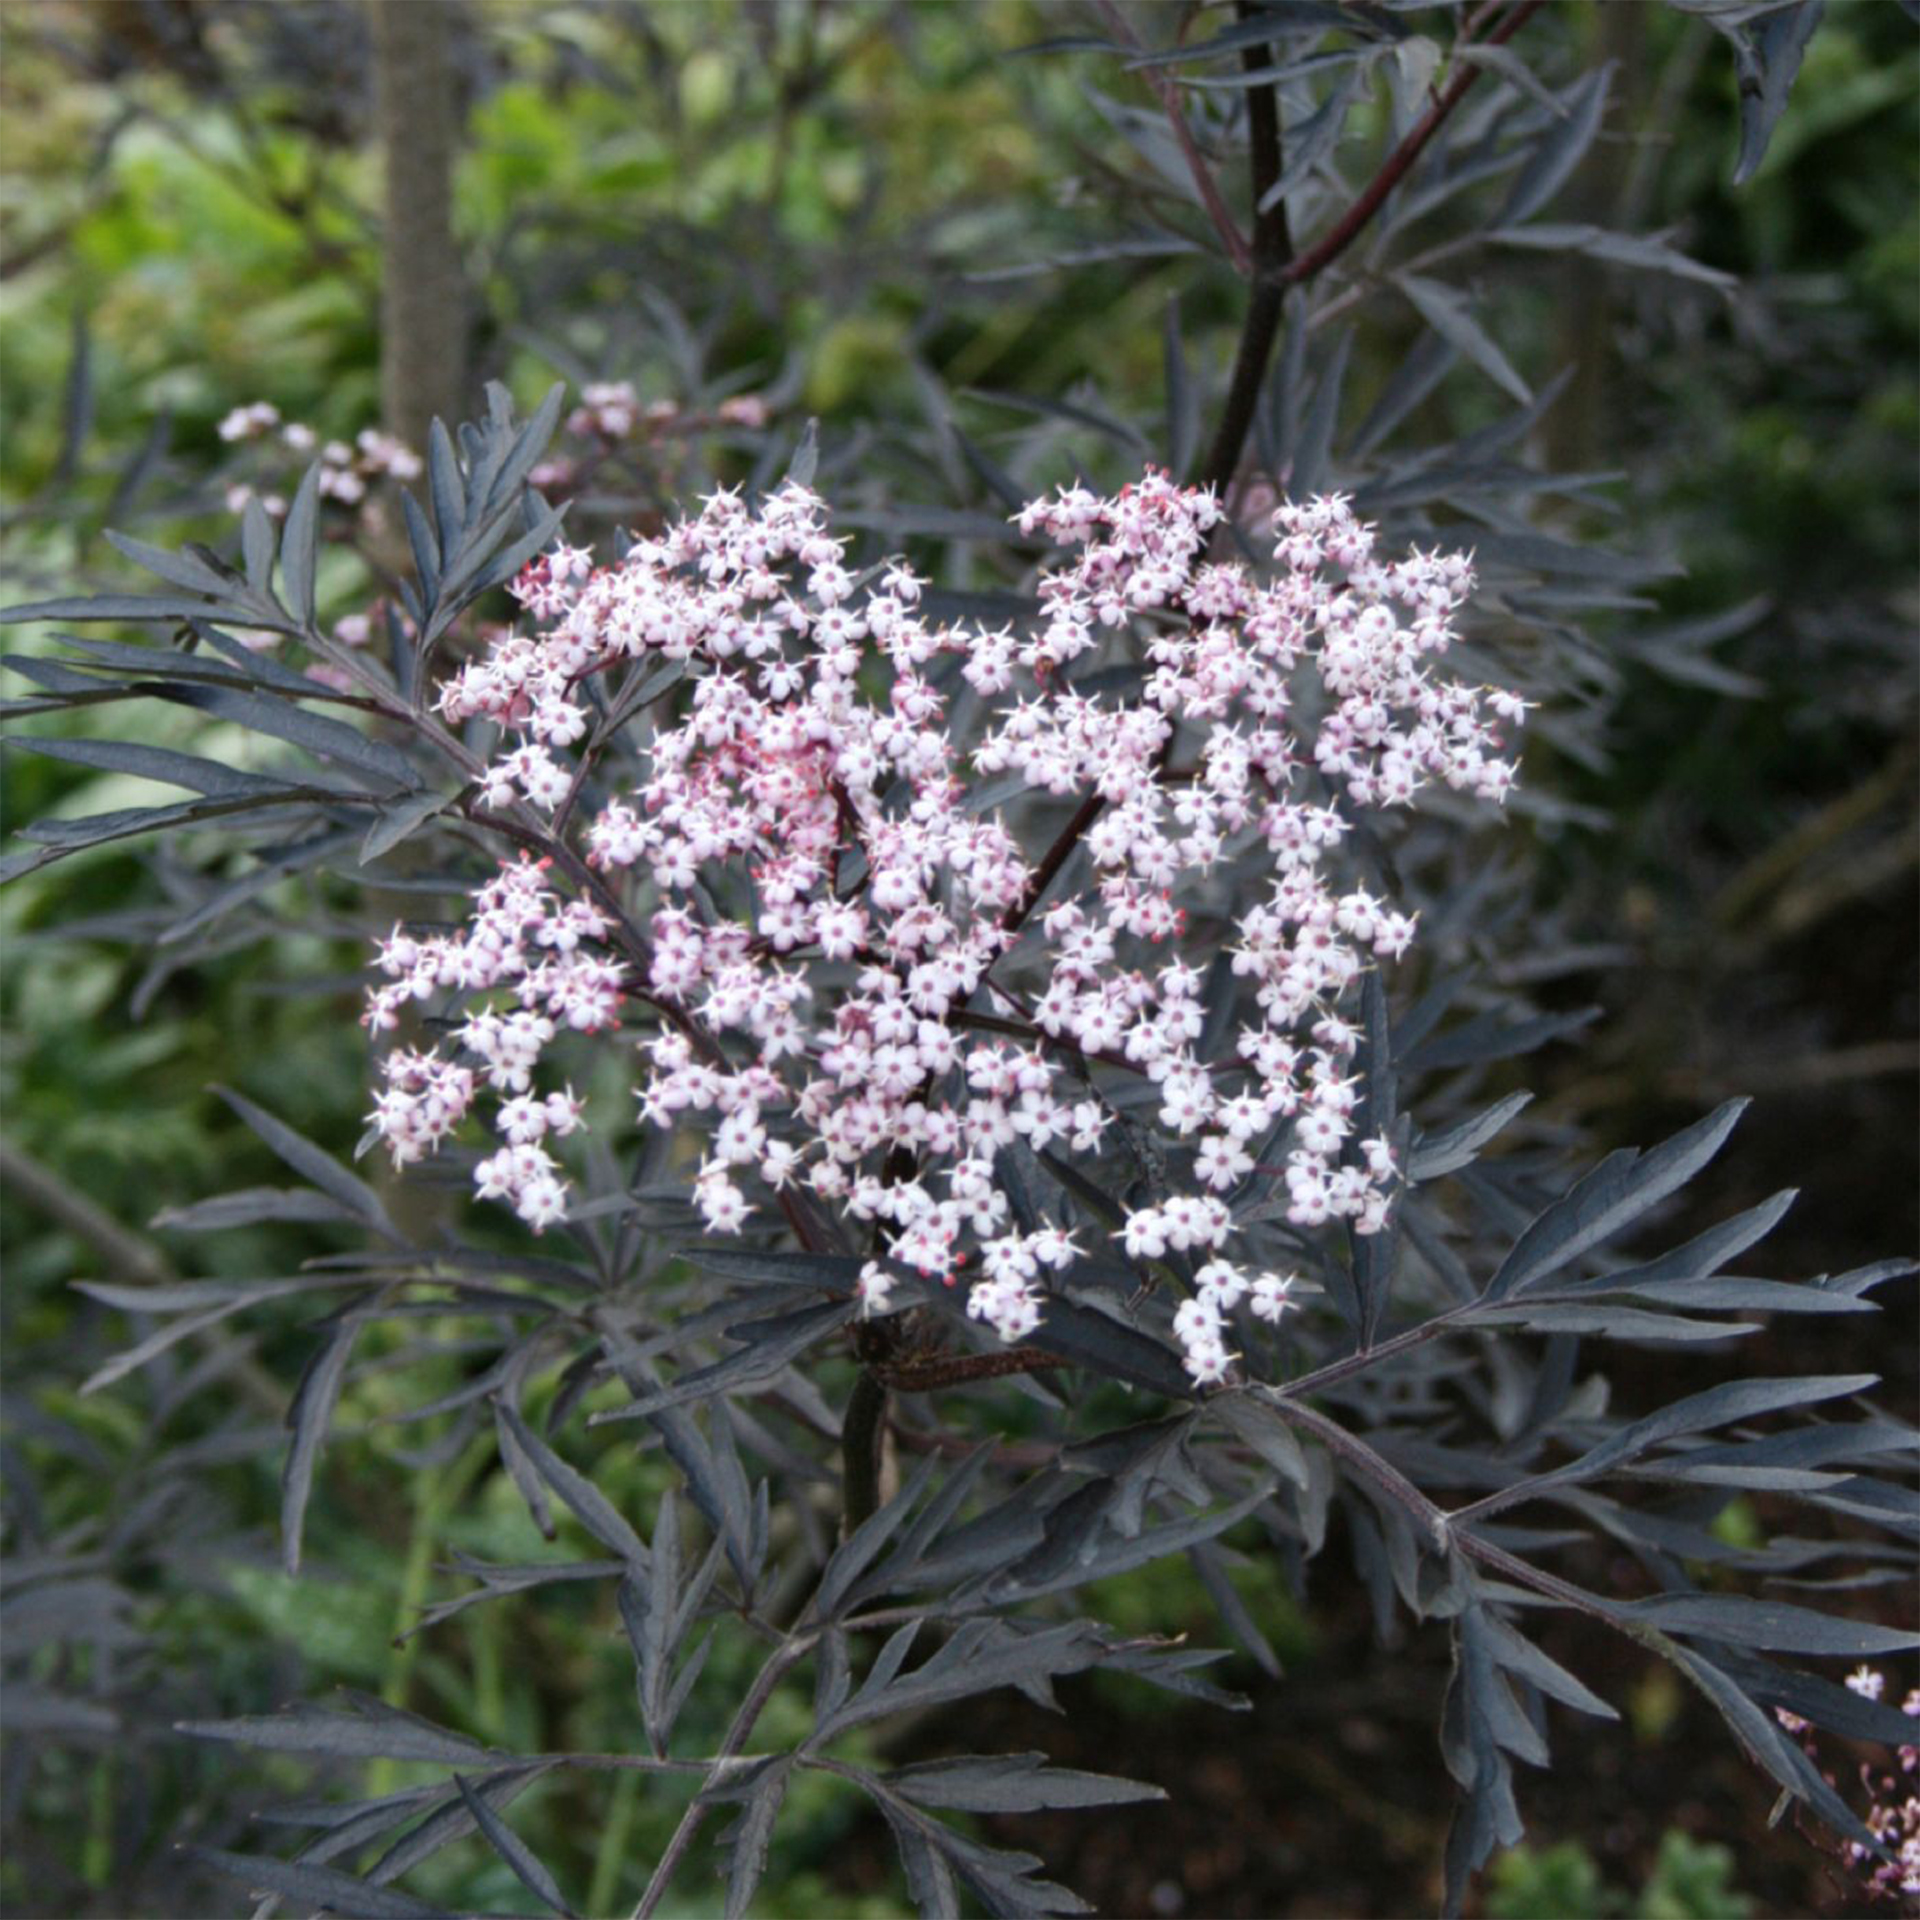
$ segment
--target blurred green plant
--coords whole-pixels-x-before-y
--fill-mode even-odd
[[[1498,1855],[1490,1867],[1486,1911],[1491,1920],[1612,1920],[1612,1916],[1631,1915],[1633,1920],[1744,1920],[1754,1909],[1749,1897],[1735,1889],[1735,1859],[1726,1846],[1698,1842],[1676,1827],[1663,1834],[1655,1859],[1638,1894],[1608,1886],[1586,1846],[1572,1839],[1543,1847],[1520,1847]]]

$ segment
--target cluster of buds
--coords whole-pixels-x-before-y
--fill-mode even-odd
[[[582,388],[581,403],[568,417],[567,429],[576,435],[615,441],[627,439],[638,432],[653,434],[684,432],[692,426],[713,423],[756,429],[765,425],[770,415],[766,401],[758,394],[741,394],[724,399],[711,415],[695,413],[667,397],[642,403],[631,381],[589,383]]]
[[[1861,1821],[1888,1852],[1883,1858],[1859,1842],[1846,1842],[1844,1857],[1873,1900],[1898,1903],[1910,1912],[1920,1905],[1920,1740],[1897,1747],[1897,1772],[1862,1762],[1858,1773],[1867,1804]],[[1885,1696],[1886,1678],[1880,1671],[1863,1665],[1847,1678],[1846,1685],[1861,1697],[1878,1702]],[[1806,1720],[1781,1708],[1775,1714],[1782,1726],[1798,1738],[1812,1760],[1819,1761],[1812,1728]],[[1916,1720],[1916,1735],[1920,1737],[1920,1686],[1906,1692],[1902,1712]]]
[[[1524,703],[1438,673],[1472,574],[1458,555],[1377,556],[1373,533],[1337,498],[1280,508],[1270,572],[1208,558],[1218,503],[1152,472],[1113,498],[1068,488],[1017,517],[1070,552],[1039,584],[1040,616],[1026,632],[947,623],[930,613],[925,582],[897,561],[856,574],[818,496],[791,481],[756,506],[723,491],[609,568],[562,547],[528,570],[516,589],[533,631],[507,634],[441,684],[438,709],[450,722],[493,721],[502,741],[478,799],[528,834],[551,833],[571,891],[526,859],[481,890],[460,933],[387,942],[368,1020],[390,1030],[411,1000],[471,1007],[456,1040],[482,1063],[471,1083],[434,1071],[434,1054],[401,1054],[373,1122],[403,1159],[460,1123],[485,1083],[512,1098],[492,1115],[505,1144],[478,1176],[537,1227],[560,1216],[566,1193],[529,1100],[540,1048],[563,1029],[606,1031],[636,1010],[641,1120],[706,1138],[693,1196],[711,1232],[736,1233],[798,1186],[872,1241],[862,1303],[886,1313],[905,1269],[967,1289],[968,1309],[1010,1342],[1034,1330],[1052,1278],[1087,1256],[1055,1220],[1015,1220],[996,1162],[1006,1149],[1094,1156],[1117,1116],[1102,1086],[1132,1081],[1131,1105],[1157,1118],[1170,1185],[1125,1215],[1124,1253],[1192,1276],[1172,1328],[1196,1383],[1226,1378],[1236,1313],[1277,1322],[1299,1283],[1233,1263],[1236,1195],[1276,1155],[1294,1224],[1382,1228],[1397,1175],[1390,1143],[1361,1135],[1357,1027],[1340,1009],[1365,971],[1406,951],[1414,922],[1335,875],[1352,808],[1405,808],[1431,783],[1498,801],[1513,777],[1501,743]],[[665,662],[683,668],[670,711],[636,716],[632,777],[611,787],[585,682],[607,675],[612,705]],[[1249,856],[1259,861],[1259,891],[1223,901],[1215,873]]]
[[[284,422],[278,409],[267,401],[234,408],[219,422],[219,436],[228,443],[273,439],[301,458],[317,457],[319,493],[347,507],[357,506],[366,498],[371,482],[388,475],[403,483],[417,478],[424,469],[419,455],[393,436],[369,428],[358,433],[353,444],[336,439],[322,440],[313,428],[300,422]],[[238,513],[256,495],[253,486],[237,481],[226,490],[228,510]],[[288,506],[284,495],[271,492],[258,495],[269,516],[283,518]]]
[[[586,459],[563,454],[554,456],[532,469],[532,484],[562,493],[580,482],[603,459],[637,441],[654,451],[718,428],[761,430],[772,416],[769,403],[757,393],[732,395],[710,409],[694,408],[667,397],[642,401],[633,383],[625,381],[590,382],[582,388],[580,404],[567,416],[567,431],[591,449]]]

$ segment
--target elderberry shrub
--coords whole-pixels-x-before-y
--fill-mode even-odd
[[[1725,1272],[1785,1211],[1784,1194],[1651,1258],[1612,1252],[1720,1149],[1742,1103],[1564,1186],[1538,1154],[1483,1158],[1525,1096],[1474,1104],[1483,1066],[1534,1044],[1537,1017],[1448,1019],[1449,983],[1397,1007],[1386,975],[1419,952],[1417,917],[1394,893],[1411,822],[1460,831],[1508,792],[1524,698],[1445,671],[1474,577],[1458,552],[1389,555],[1339,498],[1280,505],[1269,551],[1233,558],[1216,497],[1152,471],[1110,497],[1074,486],[1015,515],[1016,536],[1048,547],[1025,618],[987,626],[898,559],[852,557],[803,471],[752,499],[726,490],[598,565],[522,487],[560,412],[558,390],[526,428],[498,392],[489,423],[429,448],[433,524],[409,501],[421,566],[379,649],[342,639],[314,616],[318,467],[271,530],[248,502],[240,568],[124,543],[168,591],[15,610],[15,617],[183,621],[201,645],[185,654],[88,648],[44,679],[48,702],[156,688],[315,762],[244,774],[184,754],[87,742],[92,761],[178,781],[199,796],[172,807],[41,826],[14,869],[153,826],[291,827],[375,883],[403,853],[424,911],[383,939],[366,1019],[382,1052],[368,1144],[510,1207],[540,1237],[516,1251],[466,1209],[413,1226],[351,1170],[237,1095],[240,1113],[317,1192],[207,1202],[199,1222],[320,1217],[358,1224],[381,1245],[271,1289],[334,1302],[294,1402],[283,1498],[288,1567],[296,1569],[316,1462],[367,1328],[467,1316],[458,1365],[410,1414],[461,1439],[483,1422],[539,1524],[565,1506],[605,1557],[524,1567],[462,1560],[477,1585],[430,1616],[562,1579],[610,1585],[638,1667],[637,1741],[628,1753],[515,1755],[376,1706],[195,1724],[206,1738],[446,1767],[444,1785],[371,1801],[293,1856],[205,1854],[259,1888],[344,1908],[472,1826],[551,1904],[565,1899],[502,1809],[539,1769],[633,1770],[698,1789],[648,1876],[650,1913],[722,1806],[731,1911],[749,1902],[795,1775],[822,1771],[880,1807],[919,1905],[949,1911],[957,1877],[995,1912],[1072,1911],[1072,1894],[937,1816],[1150,1798],[1159,1789],[990,1754],[885,1768],[871,1741],[899,1717],[1100,1667],[1225,1705],[1204,1648],[1118,1632],[1073,1606],[1079,1588],[1175,1554],[1191,1558],[1232,1639],[1270,1663],[1264,1634],[1225,1576],[1233,1554],[1273,1555],[1296,1575],[1333,1534],[1349,1540],[1382,1621],[1404,1610],[1454,1642],[1441,1752],[1461,1792],[1449,1892],[1521,1829],[1510,1764],[1546,1761],[1548,1710],[1615,1712],[1529,1632],[1539,1607],[1579,1612],[1675,1662],[1781,1785],[1874,1860],[1886,1853],[1788,1727],[1902,1742],[1904,1714],[1775,1654],[1857,1659],[1913,1646],[1911,1633],[1735,1590],[1739,1575],[1898,1566],[1911,1433],[1854,1406],[1872,1375],[1730,1380],[1636,1417],[1578,1366],[1581,1341],[1731,1340],[1763,1313],[1860,1314],[1899,1261],[1797,1286]],[[581,1416],[647,1434],[681,1490],[640,1515],[610,1501],[572,1436]],[[123,1304],[172,1315],[140,1358],[261,1301],[261,1289],[198,1281]],[[1734,1491],[1806,1502],[1825,1534],[1742,1547],[1710,1526]],[[748,1676],[716,1739],[678,1731],[716,1635]],[[466,607],[508,586],[527,617],[457,664],[442,643]],[[595,1115],[563,1076],[612,1059],[641,1124]],[[1643,1578],[1629,1595],[1579,1583],[1596,1540],[1626,1544]],[[755,1730],[812,1670],[805,1735],[764,1749]]]

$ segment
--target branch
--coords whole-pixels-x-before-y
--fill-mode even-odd
[[[809,1651],[819,1636],[816,1632],[794,1636],[769,1657],[739,1709],[709,1769],[708,1786],[715,1784],[725,1773],[737,1769],[739,1752],[782,1678]],[[709,1806],[697,1796],[686,1808],[633,1913],[632,1920],[649,1920],[665,1893],[679,1863],[704,1821]]]
[[[1287,267],[1284,277],[1288,286],[1307,282],[1353,243],[1485,69],[1470,65],[1459,72],[1383,162],[1373,180],[1331,230]],[[1484,43],[1496,47],[1508,41],[1542,5],[1544,0],[1521,0]],[[1485,12],[1484,7],[1462,34],[1463,42]]]
[[[160,1286],[178,1278],[161,1252],[126,1228],[84,1194],[67,1184],[51,1169],[10,1142],[0,1138],[0,1184],[11,1201],[24,1203],[85,1242],[100,1258],[110,1276],[131,1284]]]
[[[1267,203],[1281,176],[1283,154],[1276,85],[1269,83],[1248,91],[1250,185],[1255,212],[1253,290],[1236,355],[1226,403],[1202,479],[1224,501],[1241,457],[1284,308],[1285,274],[1292,257],[1291,231],[1284,198]],[[1263,43],[1251,43],[1242,50],[1243,69],[1255,72],[1267,57]],[[1252,16],[1250,0],[1240,0],[1236,11],[1242,20]]]
[[[1160,68],[1147,68],[1143,77],[1162,104],[1205,208],[1237,272],[1248,278],[1256,272],[1257,249],[1249,248],[1220,192],[1212,170],[1187,124],[1176,83]],[[1098,7],[1114,35],[1136,51],[1143,50],[1114,0],[1097,0]]]
[[[1013,933],[1020,929],[1105,805],[1103,797],[1096,791],[1085,798],[1033,871],[1020,897],[1008,907],[1001,921],[1002,931]]]
[[[863,1367],[856,1378],[842,1421],[844,1537],[850,1537],[878,1508],[888,1390],[874,1372]]]
[[[1330,1418],[1296,1400],[1288,1400],[1268,1388],[1259,1395],[1263,1403],[1286,1421],[1302,1428],[1372,1482],[1422,1524],[1432,1545],[1444,1555],[1453,1545],[1449,1516],[1378,1452]]]
[[[977,1381],[1061,1370],[1068,1363],[1036,1347],[1017,1347],[996,1352],[961,1354],[939,1354],[923,1360],[903,1362],[881,1369],[885,1383],[903,1392],[930,1392]]]
[[[1305,253],[1293,255],[1284,201],[1262,214],[1256,227],[1254,288],[1236,356],[1228,397],[1203,478],[1224,500],[1240,462],[1283,309],[1285,290],[1308,282],[1352,244],[1484,70],[1471,65],[1461,70],[1386,158],[1374,178],[1339,221]],[[1249,94],[1250,160],[1256,210],[1280,176],[1280,135],[1273,87],[1254,88]],[[1485,44],[1503,45],[1541,5],[1543,0],[1521,0],[1493,31]],[[1469,43],[1498,6],[1498,0],[1485,0],[1463,26],[1458,44]],[[1262,55],[1257,45],[1243,49],[1243,63],[1251,70]],[[1249,0],[1240,0],[1239,15],[1249,17]]]

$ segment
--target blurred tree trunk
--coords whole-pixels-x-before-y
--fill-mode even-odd
[[[452,0],[368,0],[374,56],[377,128],[385,169],[380,348],[383,416],[386,429],[423,452],[429,423],[438,414],[451,428],[466,416],[467,311],[461,263],[452,228],[451,207],[456,107],[449,43],[454,10]]]
[[[1548,458],[1557,472],[1574,472],[1609,465],[1608,442],[1616,435],[1607,413],[1607,393],[1616,355],[1616,334],[1621,318],[1618,271],[1585,255],[1569,255],[1561,269],[1560,311],[1562,318],[1557,364],[1573,368],[1570,384],[1547,417]],[[1565,221],[1615,226],[1633,149],[1618,131],[1630,106],[1642,99],[1646,51],[1646,8],[1620,0],[1590,10],[1584,15],[1585,65],[1615,64],[1607,127],[1580,165],[1562,200]]]
[[[457,113],[449,46],[454,0],[368,0],[375,84],[375,123],[384,165],[380,334],[382,417],[385,429],[424,456],[431,422],[437,415],[452,430],[471,412],[466,395],[467,311],[463,272],[452,226],[452,176]],[[383,1159],[375,1182],[392,1219],[416,1240],[427,1240],[449,1217],[448,1195],[397,1174]],[[379,927],[403,920],[419,910],[419,900],[404,893],[375,889],[367,896]],[[400,571],[411,565],[394,516],[388,564]]]

